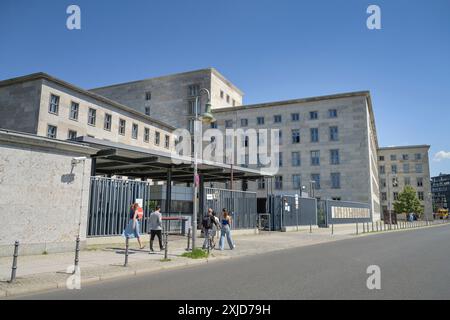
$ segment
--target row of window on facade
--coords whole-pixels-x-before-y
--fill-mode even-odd
[[[225,94],[223,90],[220,90],[220,98],[223,100],[225,98]],[[230,103],[230,95],[228,94],[226,94],[226,103]],[[232,105],[233,107],[236,106],[236,102],[235,99],[232,99]]]
[[[58,116],[59,110],[59,96],[52,94],[51,95],[49,107],[49,112]],[[70,120],[78,121],[80,107],[78,103],[72,101],[70,106],[69,117]],[[87,122],[89,126],[96,126],[97,118],[97,110],[93,108],[89,108]],[[111,131],[112,123],[112,114],[105,113],[104,118],[103,129],[107,131]],[[47,128],[47,136],[50,138],[56,138],[57,134],[57,126],[49,124]],[[119,118],[118,134],[122,135],[126,135],[126,120]],[[139,127],[137,123],[133,123],[131,129],[131,137],[134,139],[138,139]],[[144,127],[143,141],[148,143],[150,140],[150,128]],[[161,135],[160,131],[155,131],[155,136],[154,145],[160,145]],[[74,130],[68,130],[68,139],[73,139],[77,137],[77,132]],[[170,136],[165,134],[165,147],[170,148]]]
[[[339,149],[330,149],[329,152],[329,165],[339,165],[341,160],[340,161],[340,156]],[[301,156],[301,151],[291,151],[291,167],[298,167],[302,165]],[[310,166],[318,166],[321,164],[320,157],[320,150],[311,150],[310,153]],[[257,164],[260,168],[268,163],[267,159],[262,157],[257,153]],[[283,159],[283,152],[279,152],[275,156],[277,161],[277,165],[281,168],[284,164]],[[249,156],[249,154],[242,155],[241,163],[245,166],[249,165]]]
[[[425,200],[424,199],[424,192],[422,191],[418,191],[417,194],[418,199],[421,201]],[[393,192],[392,195],[393,200],[396,201],[398,200],[399,192]],[[387,201],[387,194],[386,192],[382,192],[381,195],[382,201]]]
[[[415,166],[415,172],[418,173],[423,173],[423,164],[421,163],[416,163]],[[403,173],[410,173],[411,171],[410,164],[408,163],[404,163],[402,167],[403,167]],[[396,164],[392,164],[391,167],[391,173],[393,174],[397,174],[398,172],[398,167]],[[379,168],[379,173],[382,174],[386,174],[386,167],[383,165],[382,164]]]
[[[396,188],[397,187],[399,186],[399,181],[398,177],[393,177],[391,181],[392,183],[392,187]],[[419,187],[423,187],[423,177],[417,177],[416,180],[416,186]],[[411,178],[409,177],[404,177],[404,184],[405,186],[410,185],[408,186],[412,185]],[[386,188],[387,186],[387,184],[386,179],[380,179],[380,184],[382,188]]]
[[[331,183],[330,186],[333,189],[341,189],[341,173],[331,173],[330,176]],[[300,173],[291,175],[292,179],[291,181],[292,189],[299,190],[303,187]],[[322,186],[321,185],[321,174],[315,173],[310,175],[310,181],[314,181],[314,190],[320,190]],[[274,188],[277,190],[283,190],[283,175],[276,175],[274,178]],[[266,179],[262,178],[257,180],[257,185],[258,189],[266,189]]]
[[[408,154],[402,154],[400,159],[404,161],[410,160],[410,155]],[[415,153],[414,156],[414,160],[422,160],[422,154],[420,153]],[[391,154],[390,156],[390,160],[393,161],[397,161],[398,159],[396,154]],[[379,156],[379,161],[385,161],[385,156]]]
[[[319,115],[318,111],[313,111],[309,112],[309,119],[311,120],[315,120],[319,119]],[[328,118],[337,118],[337,109],[329,109],[328,112]],[[291,120],[292,122],[296,122],[300,121],[300,114],[298,113],[291,113]],[[256,119],[256,124],[259,125],[264,125],[266,121],[264,116],[258,116]],[[273,123],[282,123],[282,115],[274,115],[273,118]],[[247,127],[249,122],[247,118],[243,118],[241,119],[240,120],[240,126],[243,127]],[[233,120],[225,120],[225,128],[232,128],[233,126]]]

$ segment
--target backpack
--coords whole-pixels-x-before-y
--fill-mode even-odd
[[[209,216],[204,216],[202,220],[202,224],[205,229],[211,229],[212,226],[211,219]]]

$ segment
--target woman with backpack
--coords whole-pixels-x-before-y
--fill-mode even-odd
[[[143,210],[140,208],[138,203],[134,203],[130,208],[129,219],[129,221],[122,235],[128,239],[133,238],[137,238],[138,244],[139,242],[140,249],[143,249],[145,246],[141,244],[140,237],[140,220],[142,219],[143,215]]]
[[[219,244],[220,250],[224,250],[224,246],[225,236],[227,239],[227,241],[231,251],[232,250],[236,247],[235,246],[231,236],[231,225],[232,221],[231,217],[226,209],[224,207],[223,212],[223,217],[221,221],[221,235]]]

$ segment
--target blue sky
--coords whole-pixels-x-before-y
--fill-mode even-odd
[[[213,66],[245,92],[245,103],[254,103],[362,90],[371,90],[380,145],[431,144],[430,159],[440,152],[440,161],[430,160],[432,175],[442,172],[450,173],[450,0],[416,1],[397,0],[393,1],[331,0],[327,1],[239,0],[208,0],[186,1],[161,0],[135,1],[65,0],[43,1],[1,0],[0,8],[0,80],[39,71],[43,71],[85,88],[100,86]],[[75,3],[81,7],[81,30],[70,31],[66,27],[66,7]],[[367,8],[371,3],[381,7],[382,30],[368,30],[366,26]]]

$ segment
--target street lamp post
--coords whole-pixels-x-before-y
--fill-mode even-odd
[[[196,96],[195,105],[194,133],[194,182],[193,205],[193,215],[191,224],[193,232],[192,233],[192,249],[196,248],[197,217],[198,205],[197,206],[199,177],[198,176],[198,165],[197,161],[198,155],[198,141],[199,125],[203,123],[210,123],[216,121],[211,113],[211,105],[210,101],[211,97],[209,90],[205,88],[201,88],[198,95]],[[206,92],[208,99],[206,105],[205,112],[199,117],[198,107],[199,101],[199,96],[202,92]]]

